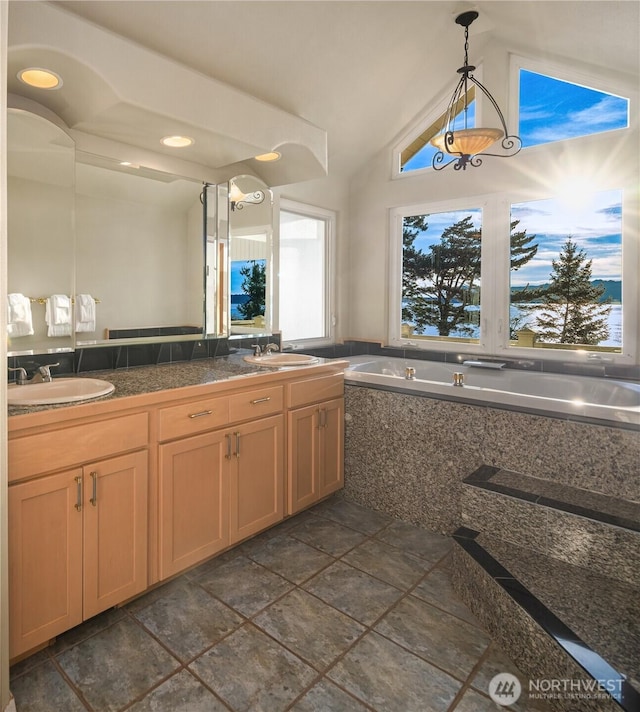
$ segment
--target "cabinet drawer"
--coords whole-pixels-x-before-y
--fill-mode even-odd
[[[223,396],[193,402],[161,409],[159,413],[159,440],[164,441],[202,432],[226,425],[229,421],[229,397]]]
[[[288,408],[295,408],[320,401],[342,397],[344,393],[344,377],[343,373],[340,373],[326,376],[307,379],[288,384]]]
[[[139,448],[148,447],[148,413],[137,413],[110,419],[72,426],[58,430],[12,439],[9,443],[9,482],[39,474],[63,469],[70,466]]]
[[[234,422],[246,420],[282,412],[284,405],[283,390],[282,386],[272,386],[236,394],[230,396],[229,409],[230,422]]]

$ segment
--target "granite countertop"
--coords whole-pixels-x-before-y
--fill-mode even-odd
[[[21,406],[10,405],[8,409],[9,416],[18,415],[120,398],[192,386],[202,385],[269,372],[298,369],[299,367],[278,368],[260,367],[245,362],[242,357],[251,353],[248,349],[227,356],[147,366],[141,366],[121,369],[93,371],[76,374],[77,377],[95,378],[111,382],[115,387],[115,391],[109,395],[84,401],[56,404]],[[327,359],[319,358],[315,365],[326,363]]]

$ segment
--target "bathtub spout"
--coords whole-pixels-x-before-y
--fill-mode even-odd
[[[507,366],[505,362],[490,361],[474,360],[465,360],[462,365],[469,367],[474,367],[490,369],[501,369]]]

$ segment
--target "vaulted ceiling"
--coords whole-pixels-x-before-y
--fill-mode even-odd
[[[471,29],[473,61],[489,43],[500,42],[509,49],[551,59],[566,59],[638,77],[639,2],[632,1],[482,1],[471,5],[459,2],[383,0],[378,1],[268,0],[199,1],[66,0],[52,4],[205,75],[225,83],[327,131],[330,173],[349,176],[416,118],[436,95],[453,86],[462,57],[462,34],[453,17],[472,6],[481,16]]]

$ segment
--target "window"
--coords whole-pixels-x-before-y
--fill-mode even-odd
[[[331,269],[331,238],[333,231],[334,213],[282,200],[280,212],[278,327],[282,334],[282,341],[330,341],[332,336],[330,273]]]
[[[391,233],[396,249],[391,256],[390,345],[411,345],[429,349],[492,354],[528,351],[534,358],[570,358],[568,352],[595,352],[609,361],[616,353],[627,358],[635,351],[634,328],[637,318],[638,284],[635,278],[638,253],[633,237],[623,241],[623,190],[573,191],[567,196],[559,194],[549,198],[507,203],[503,194],[483,196],[480,207],[460,207],[466,200],[450,201],[449,205],[435,204],[392,209]]]
[[[525,147],[582,136],[586,136],[606,131],[628,127],[629,103],[628,99],[521,68],[519,72],[519,134]]]
[[[402,293],[401,308],[402,334],[407,337],[423,339],[478,341],[480,329],[480,301],[482,212],[479,208],[403,216],[402,223],[403,246],[402,251]]]
[[[509,316],[510,336],[514,346],[582,348],[622,352],[622,193],[618,189],[590,194],[578,191],[566,199],[561,197],[513,204],[511,208],[512,222],[522,239],[511,245],[510,308]]]

